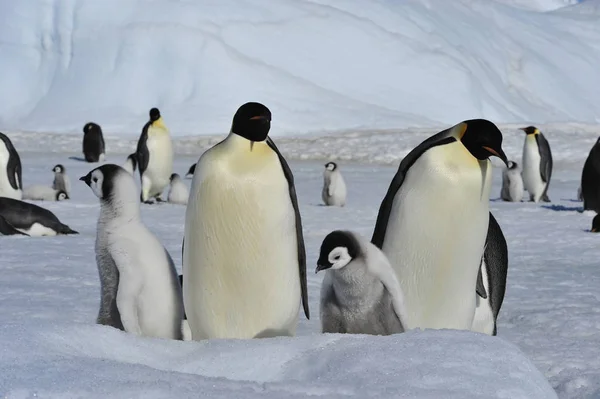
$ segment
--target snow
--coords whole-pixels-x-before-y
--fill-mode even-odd
[[[402,156],[436,130],[383,131],[373,135],[350,133],[318,138],[274,138],[294,171],[307,248],[309,300],[313,319],[300,319],[298,337],[247,341],[173,342],[136,337],[94,324],[99,302],[99,283],[94,257],[95,227],[99,209],[96,197],[78,179],[94,166],[72,159],[80,155],[80,141],[69,135],[9,134],[22,157],[25,184],[52,184],[52,166],[62,162],[73,182],[71,201],[40,203],[81,234],[76,236],[39,238],[1,237],[2,272],[0,280],[0,393],[7,398],[36,397],[219,397],[303,397],[310,395],[333,397],[490,398],[553,398],[552,388],[561,399],[593,398],[600,396],[600,330],[598,248],[599,235],[589,233],[593,214],[577,212],[582,204],[575,200],[583,163],[600,133],[600,127],[577,124],[539,125],[553,148],[555,168],[549,193],[552,204],[499,203],[501,170],[495,167],[491,207],[508,240],[510,262],[507,291],[498,326],[498,338],[469,332],[424,330],[388,337],[319,335],[318,302],[322,275],[313,273],[321,241],[333,229],[349,229],[370,237],[378,208]],[[165,204],[141,207],[143,219],[166,246],[180,271],[185,206]],[[320,206],[322,172],[328,153],[339,150],[346,159],[339,162],[348,187],[348,202],[345,208]],[[174,171],[183,175],[213,138],[175,140],[177,154]],[[510,159],[520,161],[524,134],[513,126],[503,126],[504,148]],[[107,140],[107,162],[121,164],[135,146],[127,137]]]
[[[91,120],[100,124],[109,135],[138,135],[151,106],[159,106],[174,136],[213,135],[228,132],[234,111],[245,101],[261,101],[271,108],[280,135],[295,136],[314,133],[448,125],[473,117],[484,117],[499,123],[597,122],[600,88],[600,26],[593,0],[545,13],[570,2],[566,0],[417,0],[408,2],[377,0],[367,2],[359,0],[224,0],[200,1],[39,0],[0,2],[0,129],[81,134],[82,125]]]

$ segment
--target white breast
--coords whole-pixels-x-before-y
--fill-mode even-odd
[[[22,198],[22,191],[19,189],[15,190],[11,185],[8,178],[7,173],[8,173],[7,168],[9,157],[9,153],[4,143],[0,141],[0,196],[10,198],[21,200]],[[19,177],[15,176],[16,181],[18,182],[18,178]]]
[[[171,184],[167,199],[168,199],[168,202],[185,205],[188,202],[189,192],[186,185],[181,180],[177,180]]]
[[[186,311],[194,340],[209,338],[251,338],[257,336],[294,335],[296,326],[300,302],[300,290],[294,212],[290,198],[287,183],[277,156],[265,143],[255,143],[251,152],[250,142],[236,135],[230,135],[227,140],[203,154],[194,175],[186,214],[184,264],[184,298]]]
[[[527,135],[524,143],[523,154],[523,178],[524,188],[529,192],[530,196],[534,196],[534,201],[539,201],[545,187],[545,183],[542,181],[540,173],[540,165],[541,159],[536,141],[534,135]]]
[[[491,184],[491,162],[475,160],[461,143],[457,142],[429,149],[410,168],[401,188],[396,195],[391,212],[383,249],[398,276],[404,296],[407,312],[407,327],[470,329],[475,309],[475,285],[487,231],[489,216],[489,196]]]
[[[150,192],[150,196],[161,193],[169,183],[169,177],[171,176],[173,167],[173,152],[171,138],[166,129],[150,127],[148,130],[148,136],[146,144],[149,154],[149,162],[146,170],[144,176],[150,179],[151,185]]]

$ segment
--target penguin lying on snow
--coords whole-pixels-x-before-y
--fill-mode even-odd
[[[97,323],[111,326],[134,334],[159,338],[182,339],[183,304],[181,290],[173,262],[168,252],[153,233],[151,233],[141,221],[137,190],[133,176],[119,166],[112,164],[105,164],[91,171],[79,179],[86,183],[100,200],[101,206],[97,229],[96,247],[96,259],[101,281],[101,302]]]
[[[52,236],[57,235],[80,234],[73,230],[68,226],[60,222],[58,218],[50,211],[34,204],[14,199],[0,197],[0,215],[11,225],[16,229],[31,236]]]
[[[8,136],[0,132],[0,197],[5,197],[19,200],[22,199],[22,170],[21,161],[19,155]]]
[[[476,306],[476,292],[477,279],[485,247],[490,218],[489,200],[492,183],[492,165],[488,157],[497,155],[506,165],[508,161],[502,149],[502,133],[491,121],[476,119],[462,122],[427,139],[410,152],[402,161],[381,204],[371,242],[381,249],[396,272],[404,296],[407,313],[404,325],[405,329],[422,328],[471,330]]]
[[[0,216],[0,236],[19,235],[21,235],[28,236],[28,235],[16,229],[5,220],[4,217]]]
[[[552,155],[549,143],[539,129],[533,126],[524,128],[519,128],[526,133],[523,149],[523,180],[525,189],[529,192],[530,197],[530,201],[537,202],[541,200],[545,202],[551,202],[547,194],[551,178],[553,165]]]
[[[64,191],[69,197],[71,193],[70,189],[71,187],[69,176],[66,173],[66,169],[62,164],[58,164],[54,166],[53,171],[55,175],[53,183],[52,188],[58,191]]]
[[[518,164],[512,161],[508,161],[508,166],[503,171],[502,178],[501,199],[510,202],[521,202],[524,192],[524,188],[520,169]]]
[[[323,180],[322,199],[326,206],[338,206],[342,207],[345,206],[346,200],[346,185],[338,166],[335,162],[329,162],[325,165],[325,169],[323,173]]]
[[[23,200],[44,201],[61,201],[71,199],[66,192],[62,190],[56,190],[51,187],[42,185],[35,185],[26,187],[23,191]]]
[[[383,253],[375,246],[355,233],[337,230],[327,235],[322,243],[316,272],[327,270],[321,289],[320,316],[323,333],[339,333],[385,335],[404,332],[403,321],[405,314],[402,292],[394,271]]]

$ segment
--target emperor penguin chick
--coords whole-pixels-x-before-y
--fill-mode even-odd
[[[353,232],[337,230],[326,236],[322,244],[316,272],[327,270],[321,289],[320,316],[323,333],[347,333],[356,334],[387,335],[404,332],[403,319],[405,314],[402,291],[393,269],[386,257],[377,247]]]
[[[64,191],[69,197],[71,194],[71,187],[70,180],[66,172],[66,168],[61,164],[56,164],[53,169],[54,175],[54,179],[53,183],[52,188],[58,191]]]
[[[508,165],[506,169],[503,170],[502,179],[501,199],[510,202],[521,202],[524,192],[524,186],[521,173],[521,169],[517,163],[512,161],[508,161]]]
[[[97,227],[97,235],[95,247],[97,264],[101,282],[101,303],[97,323],[112,326],[137,335],[182,340],[183,303],[181,289],[171,256],[153,233],[148,230],[141,220],[138,193],[133,176],[118,165],[104,164],[79,179],[88,185],[100,200],[100,214]]]
[[[170,186],[167,198],[168,202],[176,204],[187,205],[189,195],[189,191],[187,187],[181,178],[178,173],[173,173],[170,177]]]
[[[345,183],[338,166],[335,162],[328,162],[325,166],[325,170],[323,174],[324,182],[322,193],[322,199],[327,206],[338,206],[342,207],[345,206],[347,192]]]

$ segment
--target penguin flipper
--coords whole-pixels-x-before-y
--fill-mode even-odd
[[[147,122],[143,128],[142,132],[138,141],[136,153],[137,162],[140,175],[141,176],[148,166],[149,160],[149,153],[146,145],[148,137],[148,129],[150,125],[150,122]]]
[[[279,151],[272,139],[268,136],[267,143],[272,150],[276,153],[278,157],[289,187],[289,191],[290,197],[295,214],[295,221],[297,241],[298,257],[300,279],[302,300],[303,308],[306,318],[310,320],[310,313],[308,301],[306,264],[306,250],[303,235],[301,217],[299,209],[292,171],[284,158]]]
[[[542,179],[544,183],[549,183],[551,178],[553,162],[552,156],[549,144],[545,137],[540,133],[535,136],[539,151],[540,157],[540,174]],[[543,194],[545,195],[547,187]]]
[[[9,158],[7,166],[7,175],[9,182],[13,189],[17,190],[22,188],[22,168],[20,158],[15,148],[11,145],[9,151]]]
[[[488,291],[490,305],[495,319],[496,319],[503,302],[505,293],[508,268],[508,249],[506,241],[501,228],[490,211],[489,218],[489,223],[486,241],[486,248],[484,252],[484,257],[487,270],[489,286]]]
[[[401,162],[398,169],[380,206],[371,242],[376,246],[381,249],[384,241],[389,218],[392,208],[395,195],[401,187],[409,169],[425,151],[436,146],[448,144],[456,140],[454,137],[450,136],[453,128],[449,128],[430,137],[413,149]]]
[[[488,298],[483,281],[482,272],[481,268],[483,267],[483,260],[482,258],[482,263],[480,266],[477,279],[476,288],[476,292],[481,298],[486,299]]]

